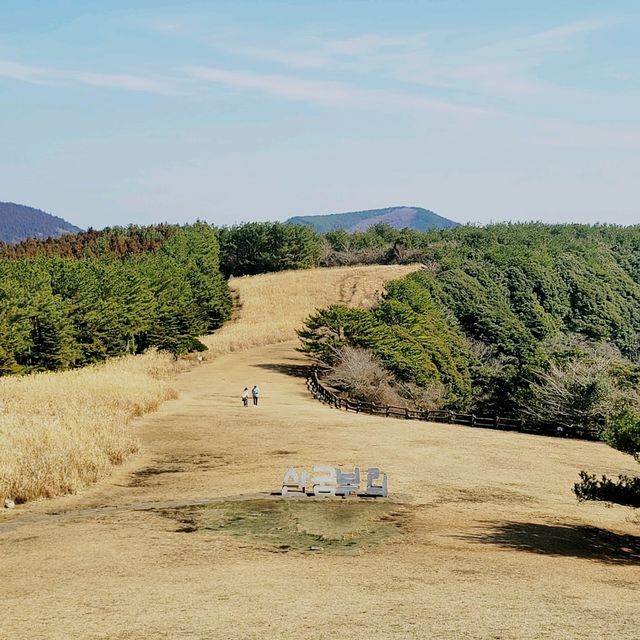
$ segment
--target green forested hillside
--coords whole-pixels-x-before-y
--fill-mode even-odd
[[[163,224],[146,227],[109,228],[64,235],[58,238],[28,239],[16,244],[0,244],[0,375],[77,367],[127,353],[139,353],[152,346],[178,353],[202,348],[196,337],[218,328],[230,316],[231,300],[225,276],[250,274],[317,266],[322,248],[322,239],[309,228],[279,223],[253,223],[215,229],[204,222],[183,227]]]
[[[74,233],[68,233],[58,237],[40,238],[31,237],[12,244],[0,242],[0,258],[10,258],[57,257],[82,259],[87,258],[121,258],[154,252],[166,241],[170,239],[179,229],[179,225],[160,224],[148,226],[108,227],[101,230],[91,229]]]
[[[517,224],[490,226],[486,228],[463,227],[426,234],[420,244],[424,269],[390,285],[383,301],[374,310],[353,310],[337,306],[321,311],[309,321],[302,335],[304,348],[333,366],[340,359],[340,348],[346,344],[371,351],[391,374],[400,392],[420,400],[419,390],[440,389],[441,393],[426,395],[437,398],[440,406],[491,414],[526,416],[560,424],[602,424],[628,414],[640,415],[640,402],[637,392],[640,370],[640,227],[626,228],[607,226]]]
[[[161,233],[154,251],[135,253],[113,251],[108,239],[121,234],[103,235],[104,251],[96,257],[77,258],[45,255],[18,259],[0,258],[0,374],[63,369],[101,361],[108,357],[141,352],[152,346],[178,353],[200,348],[197,337],[220,326],[230,316],[231,302],[228,287],[219,269],[219,247],[215,231],[204,223],[179,228],[174,226],[166,239]],[[148,231],[153,238],[157,231]]]

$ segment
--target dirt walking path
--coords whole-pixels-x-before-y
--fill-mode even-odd
[[[26,505],[0,516],[0,639],[303,638],[307,640],[338,638],[501,638],[636,638],[639,632],[640,522],[632,509],[577,503],[570,490],[581,468],[608,473],[637,472],[633,460],[600,444],[346,414],[326,407],[310,397],[301,374],[306,363],[291,341],[223,356],[177,378],[179,397],[136,424],[144,450],[103,483],[80,495]],[[283,499],[271,497],[288,465],[310,468],[320,462],[347,468],[381,466],[389,474],[391,495],[387,501]],[[242,407],[239,392],[257,383],[262,391],[259,407]]]

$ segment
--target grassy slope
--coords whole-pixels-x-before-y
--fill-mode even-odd
[[[441,639],[636,638],[640,519],[630,508],[576,502],[570,487],[583,465],[605,473],[634,472],[633,459],[600,444],[371,417],[335,411],[311,399],[299,372],[306,362],[287,339],[319,293],[317,305],[341,299],[356,303],[370,299],[388,271],[344,270],[310,272],[301,291],[299,273],[237,279],[235,286],[242,304],[237,319],[211,338],[214,360],[179,376],[173,383],[179,397],[134,423],[143,452],[115,471],[113,477],[81,495],[34,503],[0,515],[0,597],[4,601],[3,630],[11,638],[257,638],[436,638]],[[270,496],[289,464],[309,468],[318,463],[383,467],[390,477],[391,500],[373,503],[359,501],[305,502],[288,510]],[[264,392],[258,409],[241,407],[239,391],[257,382]]]
[[[166,399],[176,396],[169,379],[175,373],[189,368],[192,358],[175,361],[168,355],[153,352],[139,356],[114,359],[103,365],[72,371],[40,374],[26,377],[0,377],[0,502],[7,497],[23,501],[75,492],[105,477],[118,464],[138,449],[138,442],[130,427],[133,418],[155,410]],[[330,269],[288,272],[236,279],[235,287],[242,292],[241,322],[231,322],[213,336],[203,338],[210,348],[204,357],[210,359],[223,354],[290,339],[295,330],[316,307],[339,301],[352,304],[373,304],[387,279],[405,275],[416,267],[386,267],[375,266],[351,269]]]

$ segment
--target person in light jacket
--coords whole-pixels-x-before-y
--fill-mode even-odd
[[[248,405],[249,391],[247,387],[245,387],[242,393],[242,401],[244,406],[247,407]]]

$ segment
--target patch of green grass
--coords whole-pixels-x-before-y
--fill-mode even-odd
[[[398,534],[408,514],[398,505],[383,501],[304,499],[266,499],[228,502],[206,506],[199,519],[198,529],[219,532],[253,541],[259,546],[268,546],[270,550],[284,552],[296,552],[317,551],[339,553],[354,553],[379,544]]]

